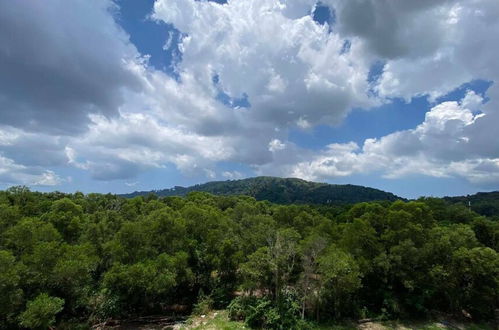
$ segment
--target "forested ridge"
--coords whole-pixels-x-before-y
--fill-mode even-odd
[[[333,184],[313,182],[295,178],[284,178],[263,176],[238,180],[216,181],[209,182],[188,187],[177,186],[170,189],[164,189],[160,190],[135,192],[121,196],[128,197],[144,196],[150,193],[153,193],[159,196],[184,196],[191,192],[197,191],[206,192],[217,195],[245,195],[253,197],[260,201],[265,200],[279,204],[340,204],[387,200],[392,201],[403,199],[391,193],[369,187],[347,184]]]
[[[426,318],[437,312],[479,320],[491,320],[498,305],[499,269],[499,222],[495,219],[479,215],[462,204],[452,204],[444,199],[422,198],[416,201],[386,201],[339,205],[279,205],[246,196],[218,196],[203,192],[192,192],[183,197],[159,197],[152,194],[127,199],[116,195],[47,193],[32,192],[24,187],[14,187],[0,193],[0,329],[44,329],[53,326],[63,329],[85,328],[105,320],[147,315],[187,314],[214,308],[226,308],[231,318],[244,321],[252,328],[306,329],[313,324],[333,320],[368,318]]]
[[[452,204],[459,204],[467,206],[472,210],[477,213],[482,215],[499,218],[499,191],[492,192],[480,192],[476,194],[463,196],[447,197],[443,199]]]

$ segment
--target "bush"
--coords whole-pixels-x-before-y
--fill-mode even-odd
[[[230,319],[238,321],[245,320],[247,316],[251,313],[251,307],[257,304],[258,299],[255,297],[249,296],[239,296],[231,301],[231,302],[228,306],[228,311]]]
[[[271,300],[266,297],[262,298],[250,297],[238,297],[232,301],[228,308],[229,312],[229,317],[234,320],[245,320],[248,326],[255,328],[276,329],[303,329],[304,325],[299,318],[299,305],[294,295],[290,293],[283,293],[281,297],[276,301]]]
[[[198,301],[194,306],[193,311],[192,313],[195,315],[199,315],[208,314],[211,310],[213,306],[213,299],[209,296],[203,295],[205,294],[200,294]]]
[[[89,302],[89,306],[91,313],[89,317],[89,322],[100,322],[108,318],[117,317],[123,312],[123,307],[120,303],[120,299],[117,295],[113,294],[106,289],[104,289],[90,297]]]
[[[63,308],[64,300],[56,297],[52,297],[45,293],[42,293],[33,300],[28,302],[26,310],[20,315],[20,325],[26,328],[35,329],[47,329],[55,323],[55,317]]]

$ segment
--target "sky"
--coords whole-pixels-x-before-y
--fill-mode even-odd
[[[319,182],[359,184],[389,191],[403,197],[466,195],[480,191],[499,190],[499,60],[499,1],[495,0],[251,0],[72,0],[18,1],[0,0],[0,190],[19,184],[41,191],[120,193],[263,175],[300,178]]]

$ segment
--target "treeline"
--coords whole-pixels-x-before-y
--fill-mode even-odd
[[[472,195],[452,197],[445,197],[444,200],[452,204],[458,204],[466,206],[470,208],[475,212],[482,215],[492,217],[499,219],[499,190],[494,192],[480,192],[476,194]]]
[[[253,197],[259,201],[265,200],[279,204],[350,204],[369,201],[379,201],[386,200],[393,201],[401,199],[394,194],[373,188],[355,185],[345,184],[344,185],[313,182],[295,178],[285,178],[261,176],[238,180],[216,181],[196,185],[188,187],[183,187],[177,186],[173,188],[154,191],[152,192],[160,197],[171,196],[183,196],[195,191],[207,192],[211,194],[220,195],[245,195]],[[129,197],[144,196],[148,195],[152,191],[144,191],[123,195],[123,197]]]
[[[21,186],[0,192],[0,327],[4,329],[28,328],[43,329],[57,324],[58,328],[75,328],[75,324],[94,324],[110,318],[127,318],[140,315],[187,313],[213,308],[228,308],[231,317],[247,321],[248,326],[281,329],[305,329],[309,323],[348,318],[388,318],[427,317],[436,311],[460,315],[467,314],[474,320],[491,319],[498,304],[499,272],[499,223],[461,207],[453,207],[440,199],[425,199],[409,202],[362,203],[350,206],[277,205],[245,196],[215,196],[200,192],[190,193],[185,198],[148,196],[126,199],[114,195],[88,194],[36,193]]]

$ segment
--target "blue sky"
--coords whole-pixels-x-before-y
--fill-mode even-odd
[[[404,197],[459,195],[499,189],[499,143],[494,134],[499,120],[497,79],[499,71],[496,61],[499,6],[494,0],[418,3],[379,1],[246,0],[216,1],[174,0],[118,0],[92,4],[82,0],[70,4],[52,0],[51,6],[17,3],[0,9],[5,28],[0,33],[0,69],[4,74],[0,81],[0,188],[22,184],[41,191],[125,192],[263,175],[304,178],[308,180],[365,185],[389,191]]]

